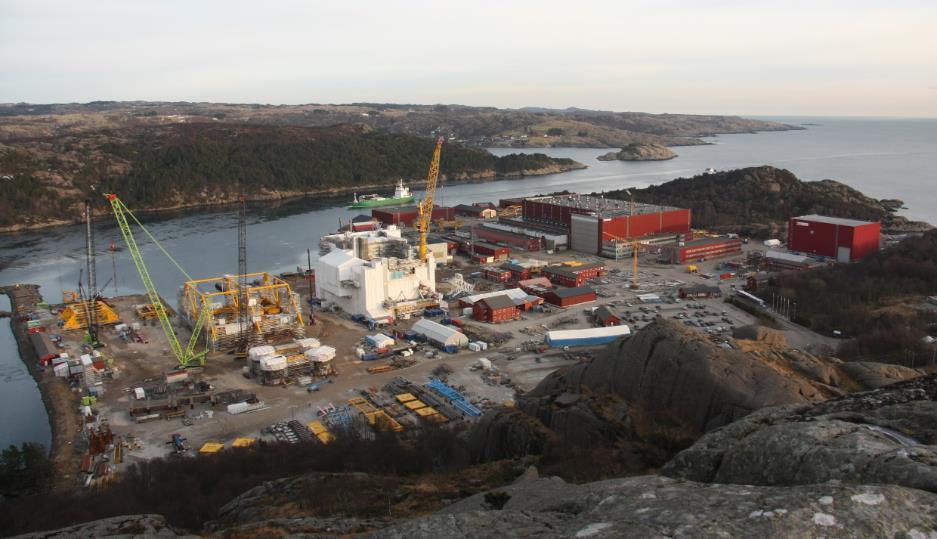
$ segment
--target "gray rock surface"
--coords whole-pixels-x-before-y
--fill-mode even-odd
[[[46,538],[67,539],[105,538],[122,539],[158,537],[183,537],[194,538],[199,536],[182,534],[177,532],[167,524],[163,516],[151,514],[112,517],[88,522],[56,530],[31,533],[17,536],[13,539],[42,539]]]
[[[494,491],[510,497],[501,510],[489,509],[483,494],[470,497],[432,515],[397,524],[367,536],[394,539],[520,537],[564,538],[569,537],[641,537],[750,537],[757,538],[848,537],[930,537],[937,532],[937,494],[895,486],[852,486],[832,484],[786,487],[711,485],[656,476],[641,476],[577,485],[568,484],[556,478],[522,482]]]
[[[660,473],[673,477],[705,482],[765,485],[798,485],[836,480],[848,483],[892,483],[937,493],[937,375],[930,375],[877,389],[815,404],[802,404],[761,410],[725,427],[710,432],[667,464]]]
[[[677,154],[665,146],[654,143],[634,143],[624,146],[619,152],[610,152],[596,158],[599,160],[606,161],[616,160],[633,161],[668,160],[677,157]]]
[[[597,418],[581,413],[583,405],[566,407],[557,404],[557,399],[567,393],[586,393],[592,396],[606,394],[617,396],[630,405],[645,404],[648,409],[669,414],[689,431],[701,433],[732,422],[758,409],[771,406],[824,400],[854,390],[870,388],[920,375],[919,371],[876,363],[848,364],[832,358],[822,358],[800,351],[788,349],[784,342],[740,341],[740,349],[730,350],[715,345],[699,333],[671,320],[659,319],[628,339],[614,343],[592,362],[575,366],[549,376],[533,390],[519,399],[519,407],[557,432],[576,434],[576,430],[595,430],[594,422],[606,422],[607,417]]]

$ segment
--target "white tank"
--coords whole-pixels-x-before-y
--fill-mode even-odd
[[[279,355],[275,355],[273,356],[265,356],[260,359],[260,367],[262,371],[271,372],[283,370],[287,368],[287,361],[285,356]]]

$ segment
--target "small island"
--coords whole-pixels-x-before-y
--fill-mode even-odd
[[[677,154],[665,146],[654,143],[632,143],[622,148],[621,151],[608,153],[597,157],[598,160],[605,161],[619,160],[626,161],[647,161],[668,160],[677,157]]]

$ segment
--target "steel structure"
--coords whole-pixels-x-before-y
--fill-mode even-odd
[[[85,231],[86,241],[86,261],[88,281],[88,300],[85,304],[87,320],[88,320],[87,335],[88,343],[93,346],[97,345],[98,341],[97,328],[98,324],[97,315],[97,309],[93,306],[97,302],[96,273],[94,242],[92,223],[92,204],[90,198],[85,200],[85,223],[86,227]]]
[[[439,168],[442,145],[444,141],[444,137],[437,137],[435,146],[427,178],[426,187],[426,191],[423,200],[418,204],[419,216],[418,224],[419,238],[419,256],[420,260],[425,262],[427,259],[427,235],[433,211],[433,200],[435,195],[437,182],[439,174]]]
[[[241,342],[243,334],[249,332],[257,339],[267,341],[279,334],[294,338],[300,338],[304,336],[303,320],[297,296],[286,281],[267,273],[262,272],[243,275],[214,277],[186,281],[180,295],[179,307],[185,318],[192,321],[202,312],[206,312],[207,338],[210,347],[214,350],[236,350]],[[247,312],[246,323],[242,324],[240,314],[245,307]],[[247,283],[245,288],[241,287],[242,282]]]
[[[195,346],[207,316],[208,309],[204,308],[200,311],[197,321],[193,324],[192,333],[187,345],[184,349],[178,339],[146,266],[141,253],[127,219],[128,215],[176,266],[186,277],[190,277],[149,232],[115,194],[106,194],[105,196],[111,205],[122,235],[143,283],[149,300],[154,309],[180,368],[186,368],[194,364],[203,365],[207,351],[195,352]]]
[[[250,346],[254,332],[249,313],[248,304],[247,259],[247,249],[246,242],[247,238],[246,223],[246,198],[243,193],[243,183],[239,182],[240,190],[238,210],[238,251],[239,285],[238,289],[240,293],[238,300],[239,309],[238,313],[239,323],[242,327],[246,326],[246,330],[240,332],[237,352],[245,354]]]

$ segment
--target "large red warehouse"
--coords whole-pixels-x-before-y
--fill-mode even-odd
[[[412,226],[418,218],[419,212],[416,206],[404,206],[402,207],[376,208],[372,210],[372,217],[387,225],[393,224],[403,226]],[[450,220],[454,219],[455,215],[454,209],[449,207],[434,206],[432,213],[432,220]]]
[[[592,288],[586,287],[574,287],[570,288],[557,288],[549,290],[545,293],[544,298],[548,303],[562,307],[567,307],[596,300],[597,294]]]
[[[684,234],[690,231],[691,221],[691,210],[641,203],[632,204],[626,201],[586,195],[571,194],[527,198],[523,203],[523,216],[525,221],[538,222],[562,226],[569,231],[569,249],[596,254],[600,253],[603,243],[623,238],[627,239],[669,233]]]
[[[878,250],[880,246],[880,223],[816,215],[793,217],[789,222],[788,237],[788,250],[835,258],[840,263],[858,259]]]

